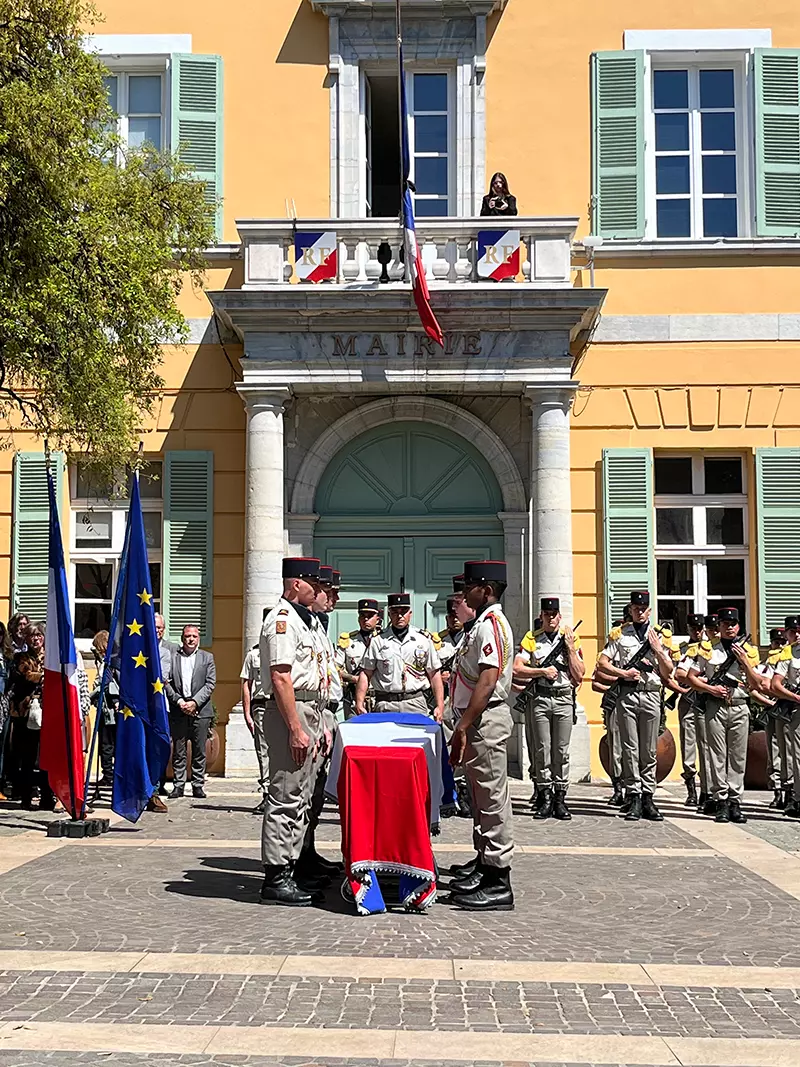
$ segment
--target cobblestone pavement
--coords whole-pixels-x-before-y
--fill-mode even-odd
[[[225,1056],[211,1056],[204,1054],[175,1054],[171,1053],[140,1055],[124,1053],[104,1053],[100,1059],[97,1053],[31,1052],[0,1052],[0,1067],[81,1067],[97,1067],[98,1063],[109,1064],[113,1067],[147,1067],[154,1063],[159,1067],[522,1067],[520,1063],[511,1064],[506,1061],[445,1060],[438,1059],[434,1061],[398,1059],[385,1060],[375,1059],[312,1057]],[[601,1067],[590,1063],[571,1064],[561,1061],[526,1061],[525,1067]],[[626,1067],[626,1065],[604,1062],[602,1067]]]
[[[618,984],[540,983],[485,981],[373,980],[178,975],[4,972],[0,976],[0,994],[5,1022],[99,1022],[335,1028],[432,1030],[687,1036],[692,1037],[798,1037],[800,1033],[800,1001],[795,990],[757,990],[698,988],[657,988]]]

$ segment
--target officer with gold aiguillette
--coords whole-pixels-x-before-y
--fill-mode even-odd
[[[663,821],[663,817],[655,804],[657,750],[661,713],[662,685],[672,677],[673,666],[671,655],[663,640],[671,640],[671,633],[662,633],[662,627],[651,624],[650,591],[633,591],[630,596],[631,622],[612,630],[597,662],[602,672],[615,678],[613,685],[622,746],[623,779],[626,791],[626,821],[637,821],[642,818],[654,821]]]
[[[532,731],[533,741],[534,775],[537,789],[534,819],[554,818],[568,821],[572,817],[565,801],[569,783],[569,753],[575,710],[575,690],[582,682],[585,670],[578,637],[571,628],[561,626],[560,602],[558,597],[542,597],[540,604],[541,626],[525,635],[514,661],[514,682],[531,688],[525,703],[526,726]],[[544,664],[555,657],[555,662]]]
[[[395,593],[388,596],[389,626],[373,638],[361,661],[361,670],[356,687],[356,714],[364,714],[368,686],[372,683],[376,711],[429,714],[428,692],[432,693],[434,719],[442,723],[444,698],[440,662],[433,638],[426,632],[411,626],[411,601],[409,593]]]
[[[336,659],[344,687],[344,710],[345,718],[350,718],[355,712],[355,693],[364,654],[372,640],[381,630],[381,616],[378,600],[371,598],[362,598],[357,603],[359,629],[340,634],[337,644]],[[371,705],[373,696],[368,692],[365,704]]]

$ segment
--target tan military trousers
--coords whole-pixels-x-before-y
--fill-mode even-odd
[[[679,736],[684,779],[694,778],[697,772],[697,725],[693,706],[687,704],[685,698],[681,697],[678,703]]]
[[[798,710],[794,712],[791,721],[784,726],[787,739],[787,756],[791,753],[791,758],[793,782],[793,799],[800,803],[800,704]]]
[[[619,726],[619,719],[618,708],[615,704],[614,709],[606,713],[606,734],[608,742],[610,769],[611,778],[621,780],[623,776],[622,751],[622,744]]]
[[[767,745],[768,772],[771,788],[777,790],[783,787],[791,787],[793,782],[793,752],[791,723],[768,716],[765,730]]]
[[[740,797],[743,793],[750,719],[747,701],[729,705],[708,697],[706,704],[705,720],[708,748],[711,795],[715,801],[726,800],[729,796]]]
[[[695,729],[698,763],[698,773],[701,792],[710,795],[711,791],[711,782],[709,766],[708,744],[705,713],[695,709]]]
[[[505,868],[510,867],[513,851],[512,808],[507,773],[507,743],[513,729],[513,722],[510,710],[505,703],[485,710],[467,731],[467,741],[464,756],[464,770],[473,810],[473,844],[484,865]]]
[[[266,711],[266,704],[262,701],[251,704],[251,710],[254,726],[254,742],[259,768],[259,789],[263,796],[266,796],[269,776],[269,754],[264,729],[264,718]]]
[[[661,691],[646,691],[642,690],[626,694],[618,700],[616,709],[618,718],[622,745],[623,779],[626,790],[630,793],[647,792],[653,794],[656,788],[656,758],[661,711]]]
[[[301,725],[310,738],[309,750],[304,764],[298,767],[291,755],[288,728],[275,703],[270,700],[264,718],[264,728],[269,760],[269,778],[262,829],[262,859],[265,865],[286,866],[299,858],[308,820],[319,761],[314,751],[322,730],[322,715],[315,704],[297,700],[297,710]]]
[[[527,714],[530,718],[533,738],[534,779],[539,789],[552,786],[565,789],[569,786],[569,753],[573,722],[573,695],[571,690],[565,693],[537,695],[530,704]]]

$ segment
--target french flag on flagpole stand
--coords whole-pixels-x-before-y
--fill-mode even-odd
[[[412,198],[409,185],[410,169],[410,157],[408,127],[408,117],[402,45],[399,50],[401,119],[401,145],[403,174],[402,201],[402,208],[407,276],[411,282],[414,298],[422,325],[428,337],[444,348],[444,334],[430,303],[430,297],[417,239]]]
[[[77,676],[77,656],[73,638],[63,551],[63,545],[52,473],[48,470],[49,513],[49,558],[48,599],[39,765],[47,774],[51,789],[75,820],[82,808],[84,795],[82,724]]]

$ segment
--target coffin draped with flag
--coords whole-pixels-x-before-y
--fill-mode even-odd
[[[170,731],[155,623],[155,616],[139,490],[138,476],[134,476],[125,547],[120,570],[121,588],[119,592],[112,661],[119,673],[119,706],[117,724],[112,809],[127,820],[135,822],[155,792],[166,769],[170,753]]]

